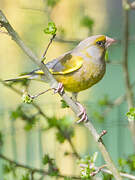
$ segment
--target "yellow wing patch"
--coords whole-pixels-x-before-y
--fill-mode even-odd
[[[75,71],[82,67],[83,63],[83,58],[79,56],[72,56],[71,59],[70,59],[66,61],[61,62],[61,63],[64,68],[60,71],[57,71],[59,72],[52,70],[54,69],[50,69],[50,72],[55,75],[57,75],[62,74],[62,75],[74,72]]]
[[[80,56],[72,56],[71,54],[71,58],[66,60],[63,58],[62,61],[60,59],[59,63],[61,64],[62,68],[62,70],[60,71],[55,71],[53,68],[51,69],[48,70],[52,73],[50,74],[57,75],[61,75],[59,74],[63,75],[74,72],[75,71],[82,67],[83,63],[83,58]],[[38,70],[34,72],[37,74],[42,75],[44,74],[42,70]]]

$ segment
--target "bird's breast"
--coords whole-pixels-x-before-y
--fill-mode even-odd
[[[95,63],[91,61],[84,61],[83,66],[78,70],[72,73],[67,74],[63,75],[56,75],[55,77],[58,81],[63,83],[65,90],[73,92],[78,92],[87,89],[95,84],[99,81],[101,80],[104,75],[106,67],[105,64],[105,62],[103,61],[97,63],[97,62]]]

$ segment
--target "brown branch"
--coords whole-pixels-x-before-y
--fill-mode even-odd
[[[123,16],[124,28],[123,41],[122,46],[123,44],[123,71],[125,83],[126,91],[126,97],[128,105],[128,109],[132,108],[134,105],[133,98],[133,94],[131,86],[129,73],[128,64],[128,52],[129,48],[128,44],[129,38],[129,9],[126,9],[127,5],[129,4],[128,0],[122,0],[123,6]],[[135,121],[133,120],[129,120],[129,125],[133,141],[134,146],[135,148]]]
[[[55,33],[50,40],[43,54],[42,59],[44,59],[49,48],[52,42],[56,35]]]
[[[12,164],[13,164],[17,167],[29,170],[33,176],[33,173],[37,173],[45,175],[43,176],[48,175],[49,177],[50,173],[49,172],[42,169],[34,168],[27,165],[24,165],[15,161],[14,161],[9,158],[8,158],[5,156],[1,154],[0,153],[0,158],[5,160]],[[71,177],[64,175],[59,174],[56,176],[63,178],[67,178],[65,177],[69,178],[78,179],[82,179],[80,177],[74,176],[69,176]]]
[[[24,53],[28,55],[33,62],[39,66],[39,68],[41,68],[45,75],[45,76],[49,81],[50,86],[54,88],[56,88],[58,87],[58,83],[54,78],[53,76],[49,71],[45,65],[45,64],[42,63],[29,48],[25,46],[24,42],[20,39],[19,35],[17,34],[9,23],[2,11],[0,11],[0,22],[3,27],[5,27],[9,34],[12,38],[19,46],[24,52]],[[87,122],[83,124],[88,128],[97,144],[105,160],[108,167],[112,173],[116,180],[122,180],[122,179],[110,156],[106,149],[104,145],[101,141],[99,142],[98,143],[99,136],[95,129],[90,121]],[[76,103],[64,92],[63,94],[59,94],[66,102],[70,107],[76,115],[80,113],[80,111]]]

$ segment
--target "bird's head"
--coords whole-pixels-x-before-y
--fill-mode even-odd
[[[104,57],[106,49],[114,43],[117,41],[107,36],[103,35],[96,35],[94,36],[88,37],[88,38],[80,42],[81,43],[77,46],[76,50],[78,51],[78,50],[84,53],[88,56],[90,57],[90,56],[95,58],[96,59]]]
[[[91,44],[97,46],[97,47],[102,49],[105,50],[111,45],[117,41],[107,36],[103,35],[98,35],[96,36],[92,36],[93,41],[92,39],[93,43],[92,41]]]

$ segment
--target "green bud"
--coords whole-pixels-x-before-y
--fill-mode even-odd
[[[44,29],[44,33],[47,34],[55,35],[57,30],[56,26],[54,22],[49,22],[47,28]]]
[[[130,108],[129,113],[128,111],[127,115],[129,121],[135,120],[135,108]]]
[[[33,98],[29,95],[30,94],[24,93],[22,97],[23,102],[29,104],[33,102]]]

